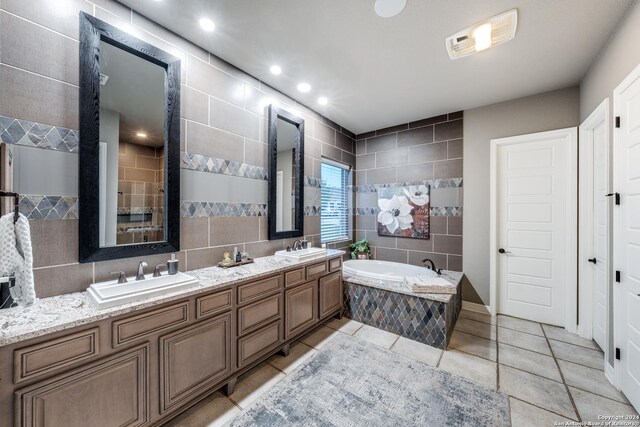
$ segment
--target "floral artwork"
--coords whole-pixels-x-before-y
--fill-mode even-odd
[[[393,236],[409,238],[430,239],[429,229],[430,193],[429,186],[422,185],[415,186],[391,187],[378,190],[378,206],[380,210],[377,217],[378,236]]]

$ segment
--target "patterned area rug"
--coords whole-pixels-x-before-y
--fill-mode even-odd
[[[389,351],[352,336],[339,335],[328,343],[310,360],[284,379],[231,422],[229,426],[383,426],[510,426],[509,403],[507,394],[492,390],[440,369],[434,368]]]

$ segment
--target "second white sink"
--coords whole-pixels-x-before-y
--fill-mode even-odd
[[[325,257],[327,252],[326,248],[318,248],[312,247],[310,248],[297,250],[295,251],[289,251],[283,250],[275,252],[274,256],[278,258],[291,260],[298,261],[304,261],[317,258]]]
[[[200,283],[194,278],[184,273],[179,272],[174,275],[165,275],[158,277],[154,277],[150,274],[145,276],[145,280],[135,281],[132,280],[127,283],[118,284],[116,280],[92,284],[88,290],[89,297],[99,310],[154,297],[165,295],[173,292],[197,287]]]

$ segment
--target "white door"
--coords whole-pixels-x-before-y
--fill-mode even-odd
[[[619,317],[616,323],[616,346],[621,350],[620,359],[617,365],[618,376],[622,390],[635,408],[640,409],[640,65],[614,92],[615,114],[620,117],[620,129],[615,129],[614,182],[614,190],[620,193],[620,206],[614,207],[614,268],[620,271],[620,280],[616,293]]]
[[[498,312],[513,316],[565,327],[569,317],[568,305],[575,305],[576,301],[569,301],[567,295],[576,282],[576,264],[577,166],[576,150],[577,130],[573,128],[501,139],[492,141],[496,146],[496,211],[497,231],[496,242],[498,247],[497,262]]]
[[[603,120],[593,131],[593,187],[592,197],[593,221],[592,242],[593,254],[589,261],[592,263],[593,275],[593,338],[602,350],[606,348],[608,280],[609,274],[608,270],[609,238],[608,212],[610,200],[607,196],[608,192],[608,161],[605,125]]]

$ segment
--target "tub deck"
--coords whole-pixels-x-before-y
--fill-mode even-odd
[[[464,274],[459,272],[444,271],[441,276],[457,286],[457,294],[431,294],[413,293],[407,283],[377,280],[348,274],[343,274],[344,288],[344,313],[347,317],[365,324],[438,348],[446,350],[461,308],[461,281]]]

